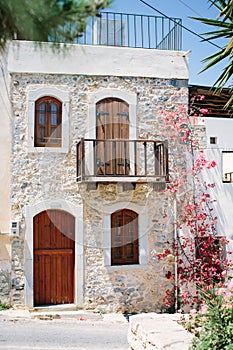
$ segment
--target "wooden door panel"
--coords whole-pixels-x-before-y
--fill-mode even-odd
[[[96,110],[97,110],[96,131],[97,146],[96,147],[97,171],[97,175],[125,175],[129,173],[129,146],[127,142],[119,141],[120,140],[129,140],[129,107],[127,103],[119,99],[113,98],[107,98],[97,103]],[[97,140],[106,140],[106,142],[100,141]]]
[[[74,303],[74,262],[75,244],[74,240],[75,230],[75,222],[73,217],[69,214],[63,211],[55,210],[48,210],[37,215],[34,219],[34,304],[37,305],[56,304],[65,303]]]
[[[48,304],[50,303],[50,299],[51,277],[51,256],[46,255],[42,258],[44,258],[44,288],[45,286],[44,295],[45,300],[44,304]]]

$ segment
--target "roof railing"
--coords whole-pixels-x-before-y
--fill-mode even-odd
[[[174,50],[178,51],[182,50],[182,20],[179,18],[169,18],[158,16],[156,16],[108,12],[101,12],[98,17],[89,17],[85,32],[79,34],[78,37],[71,41],[72,43],[94,45],[98,45],[124,47],[167,50]],[[54,37],[51,41],[59,41],[59,38]],[[70,29],[72,33],[72,24],[70,24]]]

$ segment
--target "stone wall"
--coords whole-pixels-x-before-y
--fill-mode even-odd
[[[10,240],[10,235],[8,234],[0,234],[0,301],[3,302],[10,303],[11,279],[11,267]]]
[[[187,90],[186,81],[176,85],[173,81],[160,79],[104,77],[69,75],[12,74],[12,81],[18,82],[12,85],[12,103],[14,116],[11,167],[11,210],[12,220],[20,220],[20,237],[12,239],[12,303],[24,304],[25,265],[25,207],[49,199],[64,199],[75,205],[83,203],[84,209],[84,259],[85,263],[84,308],[96,308],[108,311],[147,311],[152,310],[159,311],[163,305],[163,298],[166,289],[172,287],[171,281],[165,279],[165,274],[173,265],[172,258],[166,262],[158,262],[157,253],[162,251],[167,241],[173,234],[173,221],[172,201],[167,193],[154,191],[152,184],[137,184],[135,190],[123,191],[120,185],[108,184],[100,184],[95,190],[89,190],[85,184],[76,184],[76,141],[87,134],[88,94],[103,88],[116,88],[137,94],[137,138],[169,140],[169,166],[171,174],[176,172],[178,167],[181,173],[186,167],[185,148],[179,140],[171,139],[162,112],[163,108],[174,113],[182,103],[187,105]],[[42,153],[36,152],[32,153],[28,152],[27,130],[28,126],[28,93],[31,89],[44,86],[53,86],[60,87],[69,91],[71,104],[70,119],[70,145],[69,152],[65,154],[52,153],[44,149]],[[133,203],[147,210],[147,220],[143,234],[146,235],[147,249],[147,263],[143,265],[118,267],[106,266],[104,258],[104,214],[107,207],[116,203],[129,204]]]
[[[9,271],[3,270],[0,267],[0,300],[1,302],[10,304],[10,300],[11,282],[11,274]]]
[[[167,259],[167,261],[158,261],[157,257],[157,253],[162,251],[167,240],[172,240],[173,231],[172,220],[172,214],[168,198],[164,193],[157,192],[153,191],[152,185],[146,184],[143,185],[137,184],[135,190],[120,192],[119,186],[113,185],[104,185],[105,190],[103,193],[101,187],[96,191],[89,192],[88,200],[84,200],[85,206],[85,254],[87,258],[86,262],[85,307],[91,307],[100,310],[111,311],[134,312],[154,310],[159,311],[163,305],[164,290],[172,288],[171,282],[166,279],[165,275],[169,270],[173,271],[173,259]],[[117,267],[115,266],[105,266],[103,250],[108,248],[103,243],[103,218],[106,207],[115,203],[124,203],[125,206],[135,203],[139,204],[142,208],[146,208],[147,214],[147,218],[144,230],[138,234],[147,236],[147,265]],[[111,194],[110,196],[108,186],[111,186]]]
[[[146,314],[136,315],[130,317],[130,322],[128,334],[129,349],[132,350],[174,350],[186,350],[190,349],[193,337],[193,335],[184,329],[182,325],[178,324],[180,318],[180,314],[161,314],[150,313]]]

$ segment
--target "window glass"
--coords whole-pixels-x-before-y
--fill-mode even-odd
[[[210,144],[217,144],[217,137],[210,137]]]
[[[56,126],[58,123],[58,108],[56,104],[52,102],[50,106],[51,108],[51,124],[52,126]]]

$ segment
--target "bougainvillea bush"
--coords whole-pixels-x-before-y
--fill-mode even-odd
[[[203,298],[203,293],[207,293],[217,287],[223,285],[229,266],[226,249],[227,242],[226,238],[217,233],[216,226],[217,218],[214,212],[213,204],[215,200],[211,194],[211,190],[216,184],[203,181],[203,172],[213,171],[216,165],[215,160],[210,160],[206,159],[205,153],[198,141],[198,136],[195,123],[199,117],[209,112],[205,109],[197,110],[194,108],[188,113],[183,105],[172,111],[163,111],[166,127],[166,131],[170,132],[170,144],[176,147],[183,147],[187,165],[182,174],[179,168],[173,167],[170,175],[169,184],[166,189],[175,204],[176,210],[174,217],[175,237],[173,242],[167,242],[167,246],[163,251],[158,254],[158,259],[166,259],[173,254],[175,261],[175,271],[166,271],[166,278],[171,279],[174,283],[174,290],[167,290],[164,302],[167,309],[171,308],[175,303],[176,309],[180,306],[188,304],[191,307],[197,307],[201,305]],[[197,95],[193,99],[204,99],[204,96]]]
[[[199,311],[195,310],[196,309],[191,310],[188,320],[186,320],[184,315],[181,321],[186,329],[195,335],[192,345],[192,349],[199,350],[233,350],[233,278],[229,276],[229,280],[220,288],[216,287],[205,292],[200,292],[203,298],[203,302]]]

